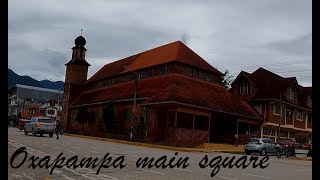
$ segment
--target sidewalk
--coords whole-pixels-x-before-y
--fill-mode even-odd
[[[129,141],[112,139],[97,137],[80,135],[65,133],[63,134],[65,135],[75,137],[90,139],[103,141],[116,143],[132,145],[147,147],[161,149],[176,151],[185,152],[195,152],[210,153],[214,152],[223,153],[228,153],[241,154],[245,155],[244,150],[244,145],[235,146],[230,144],[216,143],[204,143],[194,148],[175,147],[173,146],[164,145],[147,143],[135,142],[131,142]],[[301,158],[295,157],[294,156],[293,160],[299,160],[312,161],[312,157]]]
[[[148,147],[162,149],[177,151],[184,152],[203,152],[207,153],[214,152],[222,152],[235,153],[239,153],[244,154],[243,145],[239,145],[238,147],[228,144],[213,144],[205,143],[200,145],[200,146],[193,148],[178,147],[165,145],[147,143],[135,142],[131,142],[129,141],[112,139],[97,137],[80,135],[65,133],[64,132],[65,135],[74,137],[78,137],[82,138],[91,139],[109,142],[132,145]]]

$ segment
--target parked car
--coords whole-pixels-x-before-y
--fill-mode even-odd
[[[280,141],[279,139],[278,144],[284,147],[297,147],[299,144],[296,142],[295,138],[280,138]]]
[[[24,131],[25,135],[26,135],[30,132],[34,137],[36,134],[40,134],[40,136],[43,136],[43,134],[49,134],[50,137],[53,137],[54,132],[55,128],[55,125],[52,119],[48,117],[32,117],[30,120],[30,122],[25,124]]]
[[[311,151],[312,149],[312,144],[308,143],[307,143],[303,145],[303,149],[305,149]]]
[[[276,153],[280,151],[281,149],[281,145],[278,144],[273,141],[272,139],[268,138],[251,138],[246,144],[245,143],[244,150],[247,155],[249,155],[253,152],[257,152],[264,156],[268,154],[266,153]]]

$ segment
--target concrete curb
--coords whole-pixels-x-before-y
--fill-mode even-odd
[[[212,152],[219,153],[227,153],[240,154],[244,154],[244,151],[224,150],[218,150],[206,149],[186,148],[177,147],[161,145],[156,144],[152,144],[136,142],[132,142],[121,140],[112,139],[97,137],[80,135],[67,133],[65,133],[63,134],[68,136],[75,137],[90,139],[102,141],[117,143],[122,144],[133,145],[147,147],[161,149],[176,151],[183,152],[193,152],[212,153]],[[297,160],[313,161],[309,158],[302,158],[294,157],[290,159]]]
[[[75,137],[90,139],[102,141],[117,143],[123,144],[140,146],[154,148],[170,150],[174,151],[187,152],[202,152],[206,153],[213,152],[220,152],[218,151],[203,149],[185,148],[169,146],[154,144],[143,143],[137,142],[132,142],[121,140],[112,139],[97,137],[88,136],[72,134],[68,133],[64,133],[64,135]]]
[[[312,161],[312,158],[302,158],[298,157],[294,157],[290,159],[295,160],[301,160],[308,161]]]

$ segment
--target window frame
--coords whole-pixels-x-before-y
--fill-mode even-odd
[[[296,111],[296,120],[303,121],[303,112],[301,111]],[[301,115],[301,118],[299,119],[298,113],[302,114]]]
[[[287,98],[291,100],[294,100],[294,102],[297,98],[297,92],[291,87],[290,86],[287,90]]]
[[[239,89],[239,94],[242,95],[246,95],[250,94],[250,89],[249,91],[250,87],[249,83],[246,83],[242,82],[241,84],[240,82]]]

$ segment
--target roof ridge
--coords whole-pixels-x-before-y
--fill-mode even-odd
[[[178,56],[180,51],[182,50],[179,50],[183,47],[185,48],[193,54],[199,58],[200,62],[205,64],[209,66],[210,66],[211,69],[215,69],[213,70],[216,71],[222,75],[223,73],[219,70],[209,63],[197,53],[194,51],[188,46],[182,42],[180,41],[176,41],[179,42],[178,51],[177,57]],[[200,69],[207,70],[202,68],[200,68],[202,67],[196,67]],[[178,62],[184,63],[186,62],[182,62],[180,61]]]
[[[179,41],[175,41],[178,43],[176,55],[174,59],[177,60],[180,48],[180,46],[182,42],[178,40]]]
[[[186,64],[192,66],[196,67],[203,70],[222,75],[222,73],[210,64],[199,55],[190,48],[180,41],[175,41],[170,43],[147,50],[136,54],[131,56],[126,57],[116,61],[106,64],[91,77],[85,82],[88,83],[100,80],[121,74],[130,71],[128,70],[124,70],[121,66],[127,66],[133,71],[141,70],[147,68],[158,65],[162,65],[166,63],[170,63],[177,62]],[[149,59],[151,61],[145,61]]]
[[[285,78],[271,71],[261,67],[260,67],[252,73],[250,74],[253,74],[258,71],[261,70],[259,71],[263,71],[273,75],[274,76],[281,78]]]
[[[157,49],[161,48],[168,45],[180,42],[181,41],[175,41],[173,42],[172,42],[159,46],[146,50],[143,51],[129,56],[124,57],[120,59],[107,64],[105,64],[105,66],[109,64],[112,64],[119,61],[132,57],[139,55],[143,53],[144,53]]]

